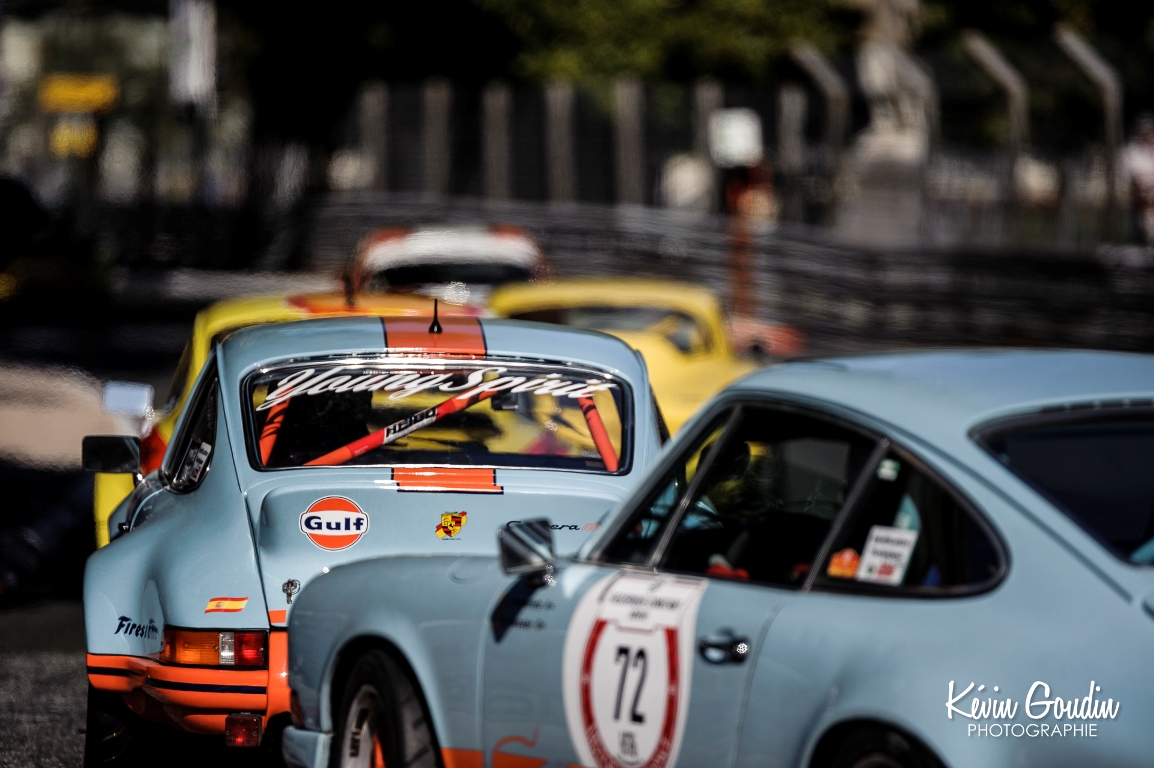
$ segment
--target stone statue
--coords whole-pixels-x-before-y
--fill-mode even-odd
[[[932,81],[906,51],[920,31],[921,9],[918,0],[850,0],[851,4],[863,12],[864,18],[860,33],[861,41],[857,56],[858,79],[870,107],[870,124],[866,133],[875,136],[902,135],[905,140],[915,142],[918,150],[924,152],[928,141],[929,129],[936,115],[936,97]]]

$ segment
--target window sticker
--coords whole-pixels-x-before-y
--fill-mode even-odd
[[[198,447],[190,448],[190,455],[189,478],[191,482],[195,483],[199,481],[212,450],[212,445],[206,442],[201,442]]]
[[[856,550],[848,547],[832,555],[826,571],[829,577],[852,579],[856,577],[860,563],[860,556]]]
[[[897,586],[902,583],[911,556],[918,537],[918,531],[885,526],[873,525],[869,531],[855,578],[859,581]]]
[[[617,573],[600,580],[581,598],[567,631],[563,655],[563,696],[569,733],[582,764],[602,768],[623,768],[627,766],[662,768],[676,763],[688,710],[697,612],[708,580],[671,576]]]
[[[876,477],[881,480],[889,482],[896,480],[900,471],[901,465],[897,460],[891,459],[885,459],[879,465],[876,473]]]

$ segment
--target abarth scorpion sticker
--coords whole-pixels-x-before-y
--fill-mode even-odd
[[[707,581],[661,575],[613,574],[599,582],[587,592],[575,610],[565,639],[563,669],[563,696],[569,732],[582,764],[602,768],[664,768],[675,763],[680,747],[689,700],[697,612]]]
[[[346,498],[333,496],[320,499],[309,506],[307,510],[301,514],[299,523],[300,529],[314,544],[323,549],[333,551],[345,549],[354,545],[369,528],[369,516],[352,501]]]

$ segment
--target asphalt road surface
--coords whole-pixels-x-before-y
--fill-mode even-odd
[[[86,710],[86,688],[83,611],[80,601],[53,600],[0,609],[0,768],[76,768],[82,764]],[[198,737],[175,734],[160,745],[153,764],[168,766],[269,766],[269,756],[261,751],[226,749],[220,737]]]

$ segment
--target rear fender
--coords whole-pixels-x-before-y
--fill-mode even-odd
[[[266,628],[268,623],[249,521],[236,481],[222,415],[218,415],[219,448],[201,485],[189,494],[177,494],[164,490],[155,496],[149,518],[88,557],[83,585],[88,653],[151,656],[159,654],[165,626],[220,628]],[[209,600],[220,597],[248,598],[242,610],[229,612],[210,611]]]
[[[510,578],[501,573],[494,557],[387,557],[343,566],[315,579],[296,601],[290,624],[290,685],[300,698],[306,727],[329,732],[335,730],[335,711],[346,678],[357,658],[372,646],[390,650],[410,668],[421,690],[442,747],[480,749],[481,739],[477,713],[481,653],[490,607]]]

